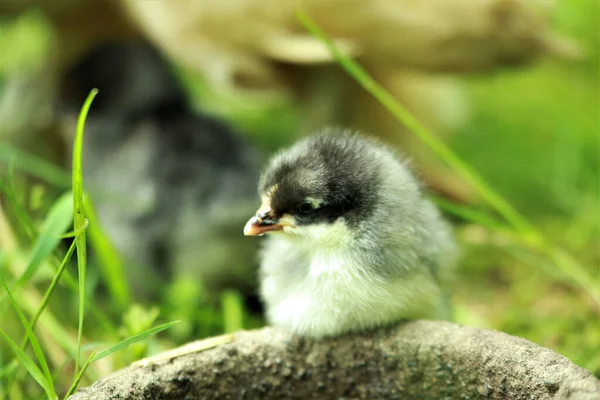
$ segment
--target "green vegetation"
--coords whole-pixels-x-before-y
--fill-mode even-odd
[[[535,66],[463,79],[472,106],[470,122],[444,142],[428,131],[355,64],[341,57],[340,63],[396,116],[480,193],[483,203],[466,206],[438,200],[454,223],[464,251],[456,283],[456,321],[467,325],[490,328],[526,338],[554,350],[600,376],[600,92],[600,39],[597,34],[600,8],[596,1],[560,1],[556,24],[563,31],[581,40],[589,54],[583,61],[564,63],[547,61]],[[93,93],[84,106],[78,126],[72,174],[21,148],[0,142],[0,371],[0,398],[23,399],[63,396],[73,391],[78,383],[86,384],[137,359],[185,342],[239,329],[258,327],[263,322],[248,313],[238,292],[226,291],[219,301],[208,300],[199,286],[185,280],[166,285],[156,305],[133,304],[123,273],[123,265],[109,239],[105,236],[81,180],[81,148],[86,110],[93,106]],[[220,97],[189,71],[181,71],[183,80],[201,104],[222,104],[212,111],[229,118],[268,152],[295,139],[296,126],[300,115],[293,104],[268,101],[248,107],[244,100]],[[34,65],[46,48],[47,28],[42,18],[30,15],[0,27],[0,50],[9,55],[0,71],[16,71],[21,64]],[[87,244],[100,255],[89,266],[84,250]],[[318,36],[318,28],[301,15],[306,26]],[[6,45],[19,38],[29,46]],[[0,75],[0,96],[4,84]]]

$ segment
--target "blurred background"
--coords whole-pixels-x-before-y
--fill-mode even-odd
[[[455,322],[503,331],[550,348],[600,377],[600,118],[600,3],[593,0],[490,0],[483,2],[456,0],[317,1],[273,2],[268,0],[178,1],[0,0],[0,274],[29,321],[36,320],[35,329],[59,394],[71,386],[77,343],[79,292],[76,256],[67,262],[63,274],[57,274],[73,239],[71,193],[72,150],[80,108],[92,88],[99,88],[87,119],[83,151],[83,175],[86,203],[88,253],[85,297],[87,301],[82,343],[84,356],[164,322],[181,320],[168,330],[92,364],[83,377],[84,385],[137,359],[195,339],[263,326],[262,309],[256,294],[256,240],[242,237],[242,228],[258,204],[256,185],[261,165],[273,152],[322,127],[337,125],[360,130],[385,140],[414,160],[414,166],[453,225],[463,250],[454,290]],[[420,141],[343,69],[319,39],[313,37],[296,17],[298,6],[332,39],[341,53],[358,63],[544,235],[542,244],[510,224],[432,148]],[[43,392],[15,361],[15,354],[3,339],[0,346],[0,395],[12,399],[39,398]],[[0,330],[19,344],[26,332],[3,289],[0,293]],[[44,296],[53,279],[58,283],[46,302]]]

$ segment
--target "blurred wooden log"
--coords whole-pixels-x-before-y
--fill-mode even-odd
[[[554,33],[548,23],[549,2],[525,0],[491,0],[483,1],[461,0],[383,0],[379,1],[351,0],[299,0],[295,1],[249,0],[238,2],[180,0],[176,2],[144,2],[129,0],[122,3],[137,26],[173,57],[204,73],[215,82],[234,84],[239,76],[254,76],[254,80],[276,80],[270,60],[298,65],[319,64],[333,61],[318,39],[311,37],[295,18],[295,11],[301,8],[350,54],[380,68],[405,68],[438,72],[487,72],[500,67],[526,64],[544,56],[571,56],[577,54],[577,47],[570,41]]]
[[[136,400],[143,399],[302,399],[315,398],[392,399],[415,398],[569,399],[592,400],[600,397],[600,381],[562,356],[528,341],[498,332],[465,327],[445,322],[416,321],[372,332],[319,341],[299,338],[273,328],[237,333],[233,342],[210,348],[214,343],[199,342],[200,351],[172,358],[168,355],[161,360],[146,360],[119,371],[74,394],[70,400],[107,399]]]
[[[122,2],[134,23],[173,58],[202,73],[211,84],[224,91],[269,91],[288,95],[304,110],[302,134],[327,125],[339,125],[363,130],[401,147],[414,159],[431,187],[455,200],[466,202],[475,201],[477,194],[423,145],[417,141],[355,82],[340,76],[346,74],[338,68],[330,68],[335,61],[320,41],[309,34],[296,18],[295,10],[302,9],[350,56],[355,58],[427,126],[438,135],[448,134],[467,121],[469,106],[453,75],[489,73],[503,67],[513,68],[528,65],[544,57],[569,58],[579,55],[579,49],[574,42],[555,33],[550,25],[551,1],[537,0],[375,0],[296,0],[292,1],[248,0],[241,2],[179,0],[175,2],[144,2],[129,0]]]
[[[35,5],[47,13],[57,31],[57,48],[43,77],[32,77],[50,87],[68,64],[96,43],[109,37],[122,40],[146,36],[171,57],[202,74],[216,90],[233,91],[274,92],[288,97],[303,109],[303,133],[328,125],[341,125],[369,132],[403,148],[416,162],[431,187],[456,200],[465,202],[474,201],[476,194],[419,142],[412,140],[412,136],[361,88],[333,63],[333,59],[320,41],[308,34],[296,18],[295,11],[301,8],[338,43],[341,49],[358,60],[435,134],[445,135],[467,121],[469,107],[453,75],[489,73],[503,67],[513,68],[530,64],[544,57],[570,58],[580,54],[574,42],[553,32],[550,22],[552,0],[542,0],[288,0],[201,1],[193,0],[162,1],[60,0],[4,0],[0,5],[0,15],[22,11]]]

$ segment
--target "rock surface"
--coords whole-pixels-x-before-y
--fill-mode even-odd
[[[600,381],[589,373],[558,354],[523,339],[492,331],[465,327],[447,322],[415,321],[375,331],[319,341],[299,338],[274,328],[240,332],[232,336],[233,341],[207,349],[160,361],[136,363],[76,392],[70,400],[105,399],[135,400],[140,399],[301,399],[317,398],[358,399],[404,399],[408,398],[431,399],[600,399]]]

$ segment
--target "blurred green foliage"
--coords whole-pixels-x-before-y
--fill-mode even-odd
[[[580,40],[588,55],[582,61],[563,63],[546,61],[532,67],[464,79],[472,107],[470,123],[450,137],[449,146],[555,243],[570,252],[596,280],[600,282],[600,104],[600,3],[590,0],[561,0],[555,20],[559,30]],[[464,251],[456,286],[457,323],[500,330],[554,349],[600,377],[600,308],[582,288],[564,281],[553,264],[540,255],[525,249],[520,241],[503,230],[480,226],[472,219],[453,216]],[[238,292],[227,292],[218,300],[206,298],[200,285],[180,280],[166,286],[157,305],[143,305],[117,300],[94,290],[108,275],[91,265],[85,286],[87,314],[83,332],[85,354],[138,334],[161,322],[181,320],[162,335],[123,349],[109,358],[91,365],[83,379],[85,384],[140,357],[192,340],[234,330],[261,326],[261,319],[247,312]],[[51,209],[61,205],[57,195],[68,186],[68,175],[55,167],[45,165],[40,159],[22,157],[22,151],[0,143],[0,269],[10,288],[34,261],[37,272],[14,295],[27,317],[34,316],[42,301],[42,297],[67,250],[50,244],[50,250],[37,257],[40,241],[52,242],[46,234]],[[194,73],[178,68],[183,81],[201,108],[227,118],[257,142],[266,154],[295,139],[301,114],[288,99],[233,97],[213,91]],[[76,353],[78,289],[75,260],[71,260],[35,329],[54,373],[57,393],[66,393],[73,379],[72,361]],[[2,81],[26,65],[38,69],[48,49],[51,32],[41,15],[32,12],[15,21],[0,20],[0,99],[2,95]],[[6,386],[15,376],[14,352],[0,346],[0,395],[13,399],[38,397],[44,391],[26,383]],[[0,298],[0,328],[18,344],[26,332],[3,292]],[[17,169],[31,171],[53,183],[48,187],[29,189],[21,175],[16,175],[14,185],[9,185],[9,166],[13,156],[17,156]],[[92,245],[105,249],[104,265],[118,265],[119,261],[100,233],[89,232]],[[487,210],[473,205],[473,211]],[[114,281],[104,282],[110,289]]]
[[[495,75],[465,80],[475,109],[474,117],[465,129],[454,136],[451,145],[460,154],[554,242],[569,251],[585,266],[596,281],[600,280],[600,40],[599,30],[600,3],[586,0],[558,2],[557,25],[560,30],[579,39],[585,48],[587,58],[575,63],[544,62],[530,69],[501,72]],[[465,323],[489,327],[522,337],[551,348],[600,377],[600,307],[578,288],[559,282],[552,264],[544,270],[530,268],[527,257],[507,243],[495,245],[492,235],[480,232],[473,245],[465,244],[466,254],[461,270],[457,296]],[[498,248],[508,249],[512,257],[508,256]],[[472,235],[463,230],[464,238]],[[531,262],[544,263],[540,258]]]
[[[0,60],[0,76],[6,74],[25,73],[37,70],[43,66],[44,58],[49,50],[53,36],[53,32],[51,27],[41,13],[35,11],[31,11],[20,17],[17,22],[3,20],[0,16],[0,54],[4,55]]]

